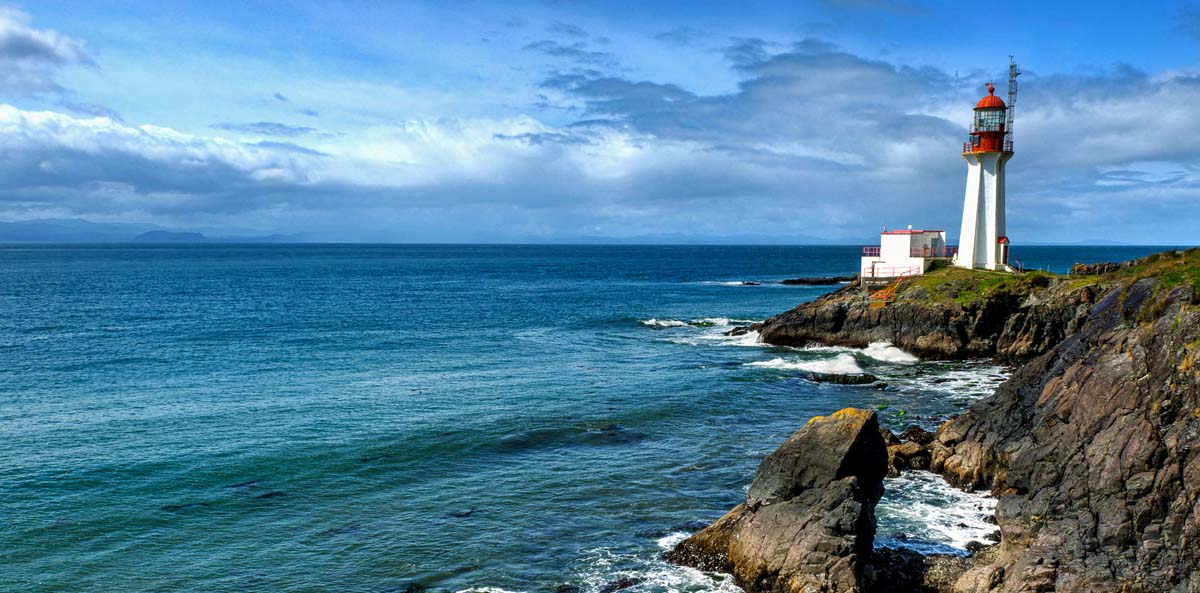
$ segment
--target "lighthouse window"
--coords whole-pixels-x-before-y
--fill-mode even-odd
[[[979,131],[1000,131],[1001,127],[1004,122],[1004,110],[981,110],[976,112],[976,129]]]

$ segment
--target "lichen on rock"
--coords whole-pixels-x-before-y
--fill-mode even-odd
[[[746,501],[705,529],[678,544],[665,558],[673,562],[706,570],[729,572],[746,591],[766,593],[850,593],[862,591],[866,559],[870,558],[875,532],[874,510],[883,492],[882,480],[887,470],[887,452],[874,411],[849,408],[810,420],[763,461],[749,489]]]

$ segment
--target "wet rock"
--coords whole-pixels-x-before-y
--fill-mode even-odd
[[[903,441],[909,441],[917,443],[921,445],[929,445],[935,438],[935,434],[914,425],[908,427],[899,434],[899,439]]]
[[[907,469],[926,470],[930,467],[931,455],[922,445],[916,442],[909,441],[887,447],[889,461],[889,465],[898,471]]]
[[[827,277],[815,277],[788,279],[783,280],[780,284],[787,285],[831,285],[843,283],[853,283],[857,281],[858,276],[829,276]]]
[[[763,460],[744,502],[705,529],[686,539],[665,555],[669,561],[705,570],[728,572],[748,592],[862,592],[865,560],[870,557],[874,536],[874,509],[883,491],[882,481],[887,469],[887,452],[874,411],[848,408],[824,417],[815,417]]]
[[[635,586],[643,581],[641,578],[623,577],[615,581],[607,583],[599,588],[599,593],[612,593]]]
[[[867,580],[869,593],[952,593],[953,584],[971,564],[971,560],[963,557],[944,555],[923,555],[912,550],[885,548],[876,549],[871,561]]]
[[[804,376],[812,381],[820,383],[828,383],[846,385],[861,385],[875,383],[878,379],[876,376],[864,373],[856,374],[840,374],[809,372]]]

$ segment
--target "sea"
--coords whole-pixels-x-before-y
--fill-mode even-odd
[[[853,274],[859,265],[857,247],[393,245],[0,245],[0,592],[549,592],[566,593],[738,591],[729,578],[665,564],[660,554],[741,501],[761,459],[811,417],[849,406],[872,408],[893,431],[916,425],[931,429],[992,391],[1010,371],[987,361],[924,362],[884,342],[864,348],[778,348],[727,333],[838,288],[780,284],[786,278]],[[993,498],[954,490],[931,474],[913,473],[889,480],[879,510],[879,544],[954,554],[992,532]],[[1013,247],[1025,266],[1064,272],[1075,262],[1116,261],[1160,251],[1153,247]],[[840,385],[810,381],[808,372],[874,374],[875,385]]]

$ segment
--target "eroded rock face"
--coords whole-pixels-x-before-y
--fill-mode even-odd
[[[865,563],[870,556],[875,532],[874,509],[883,492],[882,482],[887,469],[887,450],[874,411],[846,408],[829,416],[815,417],[763,461],[747,495],[747,500],[710,526],[677,545],[665,558],[673,562],[702,569],[731,573],[738,584],[749,592],[824,593],[851,593],[863,591]]]
[[[933,298],[918,287],[903,293],[897,301],[884,308],[872,309],[859,286],[849,286],[766,320],[758,327],[763,342],[778,345],[799,346],[814,343],[862,348],[872,342],[887,341],[922,358],[949,359],[992,357],[1007,361],[1023,361],[1046,351],[1072,333],[1085,316],[1095,296],[1093,287],[1070,290],[1068,283],[1058,281],[1051,286],[1030,285],[1019,291],[997,293],[967,304]]]
[[[1019,369],[993,396],[976,404],[965,414],[943,425],[930,447],[933,469],[963,487],[991,487],[999,496],[997,517],[1003,540],[994,557],[971,568],[953,586],[960,593],[1048,591],[1200,592],[1200,371],[1200,297],[1187,284],[1170,292],[1158,288],[1156,279],[1146,279],[1103,295],[1073,334],[1045,354]]]

